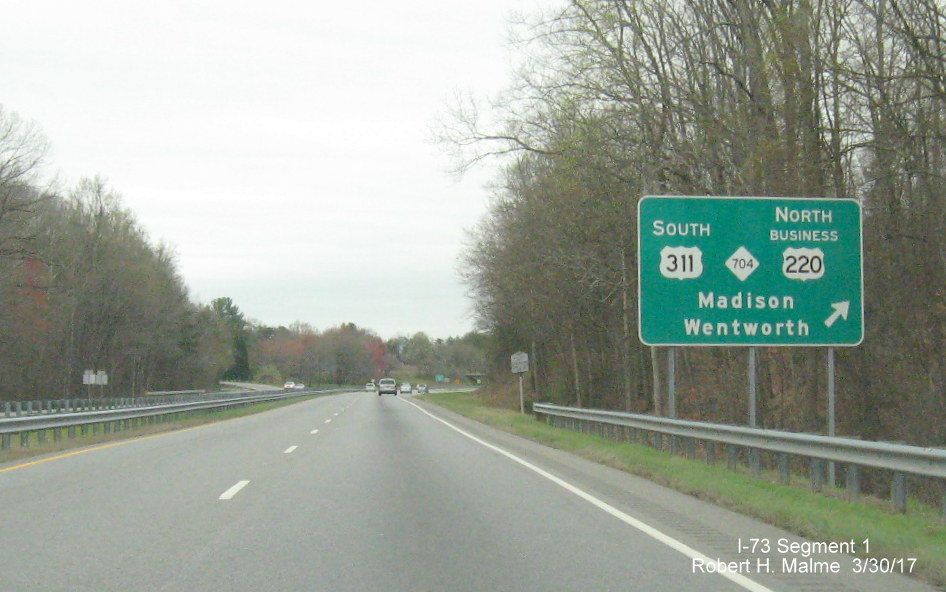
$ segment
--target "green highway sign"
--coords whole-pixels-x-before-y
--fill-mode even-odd
[[[645,196],[638,205],[639,336],[644,344],[658,346],[855,346],[863,340],[863,284],[861,210],[858,202],[848,199]]]

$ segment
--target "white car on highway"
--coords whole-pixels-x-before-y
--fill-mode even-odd
[[[378,385],[377,391],[379,396],[386,393],[397,395],[398,394],[397,385],[396,381],[391,378],[384,378],[379,380]]]
[[[410,394],[412,391],[412,387],[410,383],[409,382],[405,382],[400,385],[400,393],[405,394]]]

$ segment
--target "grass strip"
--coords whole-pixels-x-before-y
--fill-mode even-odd
[[[638,444],[612,441],[601,437],[553,427],[511,410],[492,407],[474,393],[431,393],[424,399],[486,424],[643,477],[669,487],[766,522],[816,541],[870,540],[870,556],[881,558],[917,558],[913,575],[939,586],[946,585],[946,526],[941,515],[932,508],[912,499],[908,514],[897,514],[889,503],[865,496],[851,502],[841,499],[842,492],[837,490],[822,494],[811,492],[799,477],[798,484],[784,485],[777,482],[777,475],[764,472],[761,478],[678,456]]]
[[[289,399],[268,401],[235,408],[211,409],[183,412],[183,416],[170,421],[141,425],[125,430],[123,424],[120,430],[104,433],[102,425],[98,425],[95,435],[90,427],[86,435],[82,435],[80,430],[76,427],[76,436],[70,439],[66,428],[61,428],[61,441],[55,441],[53,429],[32,431],[28,435],[28,447],[21,447],[20,435],[15,433],[11,439],[11,449],[0,451],[0,463],[22,460],[53,453],[80,448],[87,446],[166,432],[252,415],[314,398],[322,395],[315,394]]]

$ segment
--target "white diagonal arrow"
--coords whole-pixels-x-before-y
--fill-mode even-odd
[[[835,311],[825,320],[825,325],[830,328],[840,316],[845,320],[847,320],[850,306],[850,301],[844,301],[831,304]]]

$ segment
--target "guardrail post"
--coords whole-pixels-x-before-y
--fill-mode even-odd
[[[750,448],[748,452],[749,452],[749,459],[750,467],[752,472],[755,476],[759,476],[762,471],[762,466],[761,451],[756,448]]]
[[[846,497],[849,502],[853,500],[860,494],[860,489],[859,468],[857,465],[849,464],[846,468]]]
[[[692,438],[686,438],[685,443],[686,455],[688,459],[692,460],[696,458],[696,441]]]
[[[705,459],[707,464],[711,465],[715,464],[716,456],[716,445],[714,442],[707,440],[705,443]]]
[[[907,489],[906,476],[904,473],[896,472],[893,475],[891,486],[891,493],[892,501],[896,510],[901,513],[905,513],[907,509]]]
[[[732,444],[726,444],[727,460],[727,468],[730,470],[736,470],[737,466],[737,459],[738,451],[736,446]]]
[[[31,433],[27,431],[20,433],[20,448],[29,448],[29,433]]]
[[[941,489],[941,513],[945,521],[946,519],[946,481],[941,481],[940,485]]]
[[[7,402],[4,402],[4,416],[6,417],[10,417],[11,415],[11,404],[8,400]]]
[[[780,484],[789,485],[791,481],[790,456],[786,453],[778,453],[778,464],[780,479]]]
[[[61,442],[62,438],[62,429],[57,427],[53,429],[53,436],[54,442]]]
[[[73,439],[76,437],[76,430],[75,426],[69,426],[67,434],[68,434],[68,438]]]
[[[37,431],[38,435],[38,441],[39,445],[42,445],[46,443],[47,439],[47,434],[45,429],[41,429]]]
[[[810,462],[810,466],[809,470],[810,474],[810,482],[812,491],[817,492],[821,492],[823,489],[825,481],[824,461],[820,459],[812,458]]]
[[[9,450],[11,446],[11,434],[8,433],[0,435],[0,450]]]

